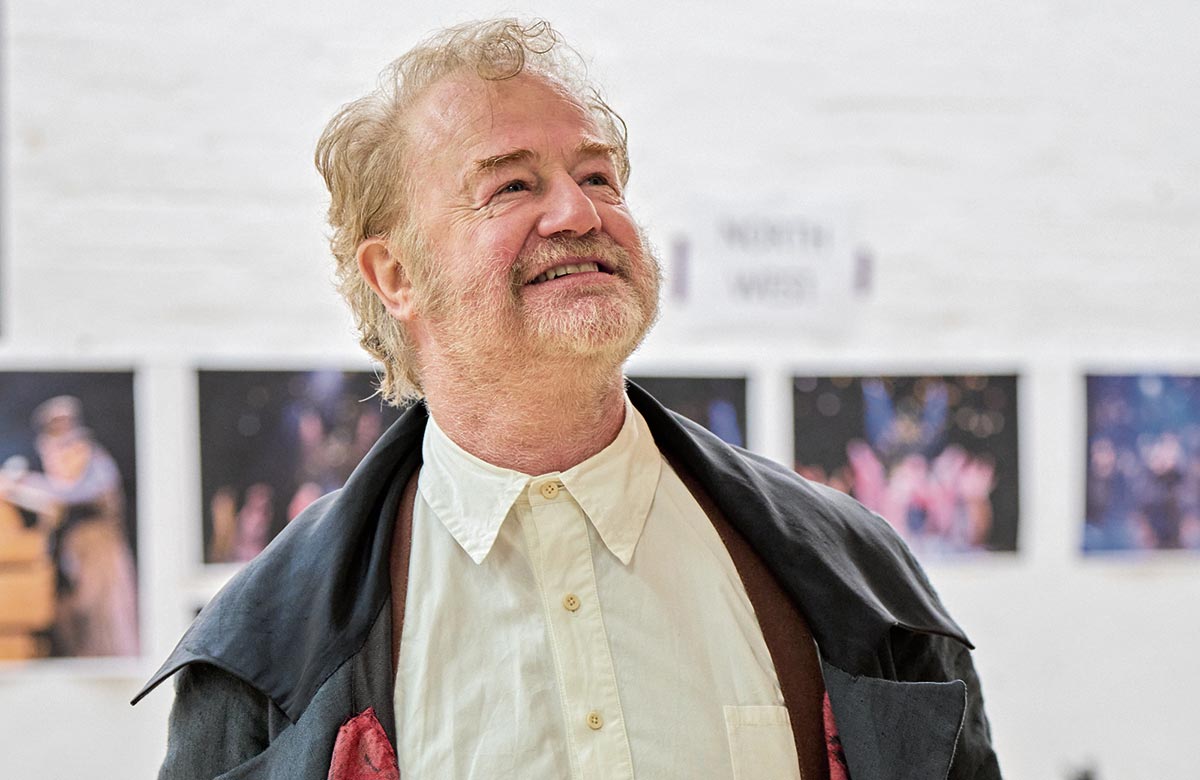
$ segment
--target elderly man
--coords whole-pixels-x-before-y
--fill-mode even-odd
[[[575,57],[548,25],[499,20],[445,30],[393,63],[378,91],[345,107],[327,127],[316,156],[331,193],[332,244],[342,289],[358,318],[363,346],[384,365],[383,395],[392,402],[423,398],[384,436],[339,493],[320,499],[215,598],[145,690],[177,673],[164,778],[694,778],[998,778],[968,641],[888,525],[842,495],[807,483],[778,465],[726,445],[623,381],[622,365],[656,317],[659,270],[623,196],[629,170],[623,123],[588,83]]]

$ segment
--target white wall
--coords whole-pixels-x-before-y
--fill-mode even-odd
[[[1099,368],[1200,370],[1200,278],[1193,268],[1200,244],[1200,11],[1194,1],[843,2],[644,3],[614,0],[597,4],[525,3],[518,11],[546,14],[586,53],[632,129],[633,202],[654,237],[706,192],[751,199],[774,192],[851,205],[877,261],[874,290],[838,331],[771,333],[695,346],[666,327],[635,357],[635,370],[748,372],[758,448],[789,458],[788,377],[792,371],[986,368],[1021,372],[1022,522],[1019,554],[931,569],[942,594],[976,643],[998,750],[1009,778],[1058,778],[1089,762],[1107,779],[1189,777],[1200,762],[1200,674],[1191,660],[1200,638],[1200,560],[1188,557],[1119,562],[1081,559],[1083,371]],[[197,568],[199,512],[193,370],[196,365],[362,365],[346,314],[330,288],[322,225],[323,191],[310,162],[314,140],[336,107],[367,89],[380,67],[434,26],[506,9],[481,2],[447,13],[436,3],[350,3],[347,10],[289,0],[184,4],[102,0],[11,0],[4,10],[2,367],[137,367],[142,573],[147,660],[135,669],[102,674],[66,664],[0,678],[0,751],[4,777],[145,777],[161,759],[170,694],[165,689],[132,710],[125,702],[170,648],[212,580]]]

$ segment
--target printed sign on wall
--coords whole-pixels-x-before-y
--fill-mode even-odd
[[[822,326],[838,318],[855,293],[861,258],[851,239],[849,214],[833,210],[758,210],[713,208],[699,210],[683,236],[671,245],[668,261],[668,304],[677,308],[693,330],[759,332],[765,327]]]

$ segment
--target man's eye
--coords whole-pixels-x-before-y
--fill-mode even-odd
[[[599,173],[594,173],[589,175],[583,180],[583,184],[591,186],[606,186],[610,183],[609,179],[605,174]]]
[[[525,182],[518,180],[514,180],[503,185],[497,192],[499,194],[513,193],[526,191],[530,188]]]

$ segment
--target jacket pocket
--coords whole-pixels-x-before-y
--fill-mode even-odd
[[[762,705],[736,706],[728,705],[723,707],[734,780],[801,780],[798,758],[788,713],[785,706]]]

